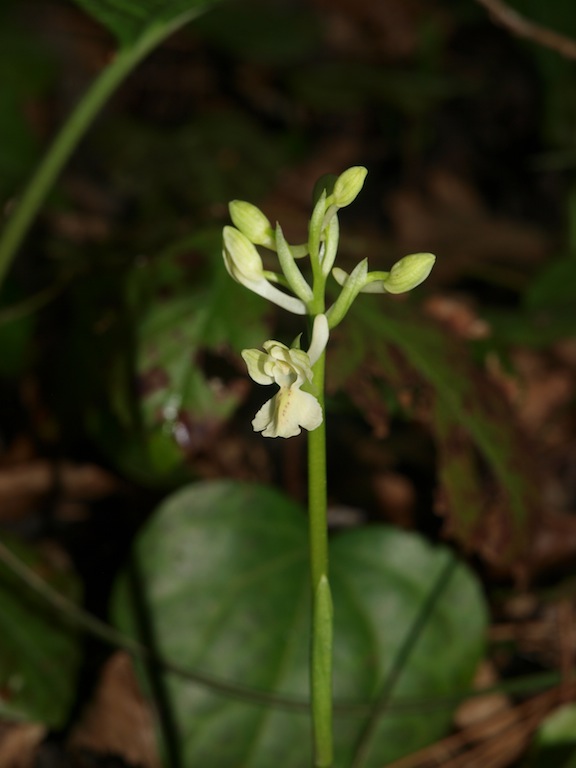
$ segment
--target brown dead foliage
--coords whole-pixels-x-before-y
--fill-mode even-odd
[[[98,687],[82,718],[73,731],[69,740],[69,747],[71,751],[89,750],[95,753],[117,755],[123,758],[127,764],[141,766],[141,768],[161,768],[155,739],[154,716],[150,706],[140,691],[129,656],[121,651],[113,655],[104,666]]]

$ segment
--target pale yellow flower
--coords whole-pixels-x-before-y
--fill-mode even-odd
[[[263,344],[264,351],[253,349],[243,350],[242,355],[247,365],[249,374],[253,380],[262,385],[276,384],[279,388],[278,393],[261,407],[252,422],[253,429],[266,437],[290,437],[300,434],[302,428],[310,431],[316,429],[323,421],[322,409],[317,399],[311,394],[301,390],[302,385],[313,380],[312,366],[323,352],[328,338],[328,325],[325,315],[319,315],[315,320],[311,347],[307,352],[294,348],[290,348],[278,341],[270,340]]]

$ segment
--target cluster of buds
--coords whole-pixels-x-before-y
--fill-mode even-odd
[[[411,254],[393,265],[389,272],[368,272],[367,258],[360,261],[350,274],[334,265],[339,239],[338,210],[352,203],[362,188],[367,172],[365,168],[358,166],[349,169],[336,178],[331,191],[324,190],[317,201],[310,220],[307,243],[295,245],[288,244],[278,223],[274,229],[266,216],[255,206],[247,202],[235,200],[229,206],[233,226],[223,227],[223,258],[227,271],[234,280],[261,296],[291,312],[315,318],[310,349],[306,353],[296,345],[290,348],[274,340],[263,343],[264,352],[252,348],[242,353],[250,375],[258,384],[278,384],[280,392],[260,409],[252,423],[255,430],[268,437],[290,437],[300,433],[300,427],[311,431],[322,423],[322,409],[316,397],[300,388],[312,381],[314,365],[324,352],[330,331],[341,322],[360,292],[397,294],[409,291],[425,280],[433,267],[435,257],[428,253]],[[339,296],[329,309],[325,310],[325,284],[330,273],[341,288]],[[281,272],[266,270],[257,246],[276,252]],[[306,257],[310,258],[311,282],[306,279],[297,262]]]

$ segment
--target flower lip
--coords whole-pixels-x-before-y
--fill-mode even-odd
[[[252,422],[253,429],[266,437],[292,437],[300,434],[302,428],[311,431],[315,429],[322,423],[323,417],[321,407],[316,398],[309,393],[301,391],[298,386],[282,387],[278,393],[261,407]]]

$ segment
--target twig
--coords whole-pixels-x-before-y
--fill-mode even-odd
[[[563,35],[533,22],[523,16],[500,0],[477,0],[493,17],[496,22],[518,36],[531,40],[564,56],[569,59],[576,60],[576,40]]]

